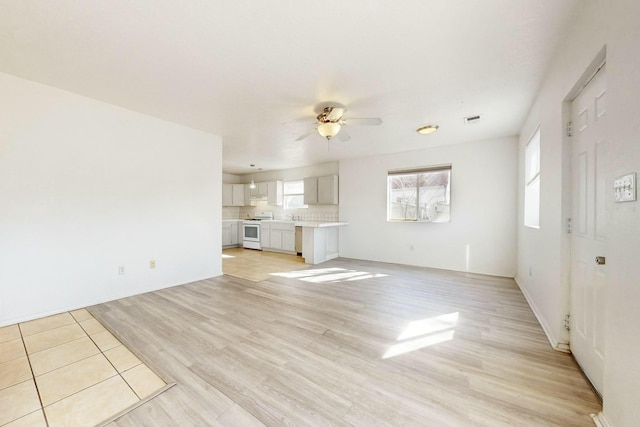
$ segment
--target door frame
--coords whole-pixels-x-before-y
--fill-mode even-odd
[[[571,236],[570,232],[573,203],[573,195],[571,183],[572,179],[572,139],[569,124],[571,122],[573,101],[596,74],[606,63],[606,45],[602,48],[588,66],[564,99],[562,105],[562,121],[563,125],[562,152],[562,203],[561,207],[562,253],[561,271],[565,297],[565,312],[570,316],[572,290],[571,285]],[[568,325],[566,326],[558,349],[570,352],[569,332]],[[602,401],[603,397],[588,381],[594,391]]]

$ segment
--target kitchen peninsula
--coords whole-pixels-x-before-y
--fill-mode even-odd
[[[272,221],[262,221],[263,226],[268,226],[279,224],[290,224],[296,227],[302,227],[302,255],[306,264],[318,264],[329,260],[339,256],[338,245],[338,227],[349,225],[347,222],[329,222],[307,221],[290,221],[274,220]],[[270,250],[268,246],[263,246],[263,250]]]

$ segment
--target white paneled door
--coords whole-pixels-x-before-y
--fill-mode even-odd
[[[606,82],[605,67],[602,67],[574,100],[572,104],[572,220],[571,251],[571,315],[570,348],[576,359],[596,389],[602,394],[603,388],[604,344],[605,339],[604,316],[606,307],[605,290],[607,283],[606,249],[608,222],[606,195],[607,137],[606,130]]]

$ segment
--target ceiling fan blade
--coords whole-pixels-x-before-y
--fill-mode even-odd
[[[300,141],[307,138],[313,134],[315,131],[316,133],[316,128],[313,128],[313,129],[309,131],[295,139],[295,141]]]
[[[327,113],[326,118],[327,121],[334,122],[340,120],[346,111],[346,109],[341,107],[330,107],[330,111]]]
[[[381,125],[383,121],[379,118],[348,118],[350,119],[345,119],[345,124],[352,125]]]
[[[336,138],[343,142],[347,141],[351,139],[350,135],[343,129],[341,129],[341,130],[336,136]]]

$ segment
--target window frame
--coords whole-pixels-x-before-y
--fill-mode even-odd
[[[540,229],[540,197],[541,175],[541,130],[539,125],[538,125],[525,145],[524,156],[524,180],[523,223],[525,227],[536,229]],[[535,205],[529,205],[534,201],[531,197],[537,194],[535,201]],[[535,154],[535,163],[531,160]]]
[[[304,201],[304,179],[292,179],[294,180],[283,181],[283,210],[292,210],[304,208],[308,208],[308,205],[304,204],[304,203],[300,206],[294,207],[287,207],[287,196],[301,196],[303,201]],[[287,193],[285,189],[287,183],[291,183],[293,182],[300,182],[302,185],[302,193]]]
[[[396,169],[387,171],[387,221],[399,223],[446,223],[451,222],[451,216],[450,212],[451,202],[451,192],[452,164],[444,164],[425,167],[406,169]],[[428,187],[419,185],[421,180],[420,175],[431,172],[443,172],[448,171],[448,180],[444,195],[447,208],[449,212],[448,219],[439,221],[435,220],[421,219],[419,217],[420,196],[421,190]],[[415,213],[414,218],[392,218],[393,201],[391,200],[392,196],[391,177],[405,175],[410,176],[415,174]]]

